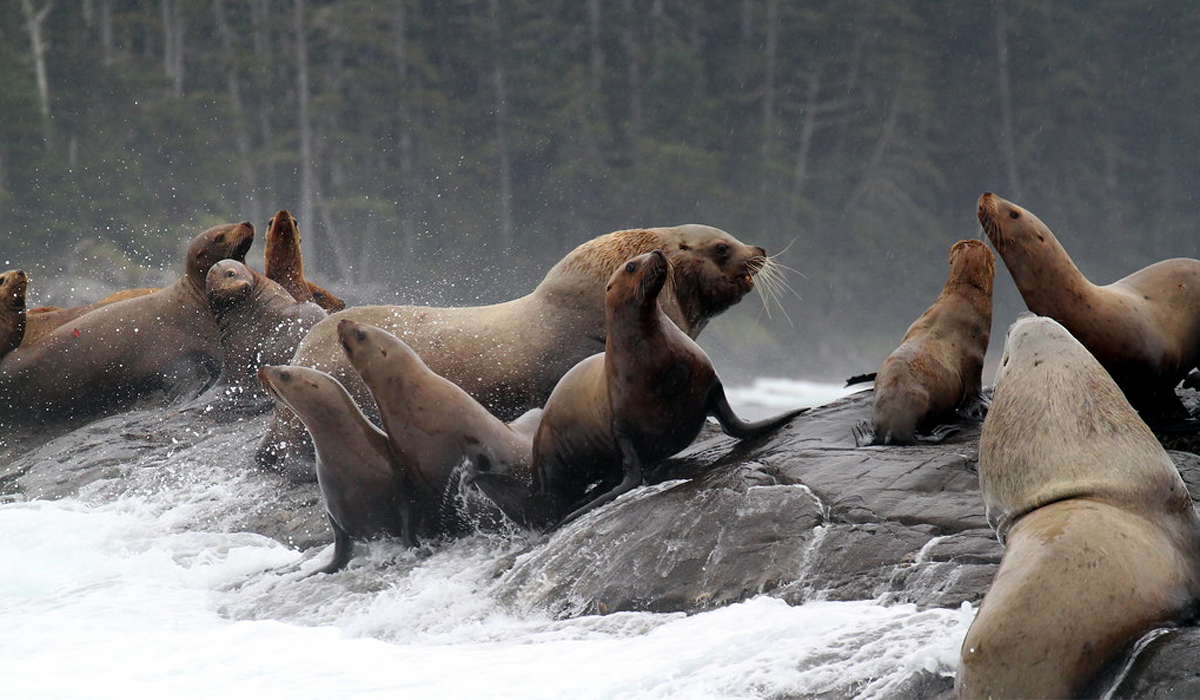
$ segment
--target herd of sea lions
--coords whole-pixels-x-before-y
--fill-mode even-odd
[[[328,574],[348,564],[356,541],[393,536],[408,545],[510,523],[544,532],[572,521],[641,485],[644,469],[687,448],[711,414],[728,434],[745,439],[782,427],[805,409],[750,423],[734,415],[712,363],[694,339],[712,318],[739,302],[776,264],[764,251],[715,228],[698,225],[616,231],[581,244],[551,269],[530,295],[480,307],[352,306],[304,277],[298,221],[281,209],[268,223],[264,274],[245,264],[255,231],[249,222],[212,227],[190,242],[181,278],[161,289],[128,290],[80,307],[25,309],[30,278],[21,269],[0,273],[0,421],[9,424],[107,413],[154,390],[188,397],[214,386],[217,399],[250,411],[276,411],[256,453],[259,465],[317,481],[335,541]],[[1102,288],[1086,280],[1046,225],[1020,207],[987,192],[977,203],[981,227],[1007,267],[1030,310],[1009,328],[991,398],[981,384],[991,325],[995,258],[983,240],[958,241],[950,249],[950,273],[942,292],[875,372],[873,417],[853,429],[860,449],[945,440],[965,421],[982,421],[978,475],[986,513],[1005,549],[998,572],[963,643],[956,691],[962,697],[1064,697],[1090,692],[1099,675],[1147,630],[1190,618],[1200,597],[1200,520],[1179,474],[1146,423],[1188,420],[1174,387],[1200,362],[1200,260],[1161,261]]]

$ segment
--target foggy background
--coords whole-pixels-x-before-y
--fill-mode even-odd
[[[714,322],[699,338],[728,382],[766,375],[835,379],[875,369],[942,287],[953,242],[982,235],[974,214],[979,193],[994,191],[1042,217],[1090,280],[1105,284],[1162,257],[1199,257],[1194,190],[1200,163],[1199,3],[1033,0],[875,2],[752,0],[7,0],[0,9],[0,266],[30,272],[30,306],[87,303],[114,289],[160,283],[182,272],[181,249],[195,233],[217,223],[250,220],[259,239],[247,260],[261,270],[266,221],[286,207],[300,220],[308,275],[352,303],[488,304],[528,293],[552,264],[582,241],[615,229],[695,222],[714,225],[778,255],[794,291],[766,310],[757,293]],[[998,259],[992,350],[1023,304]]]

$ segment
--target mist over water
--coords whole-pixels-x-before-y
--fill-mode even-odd
[[[480,536],[412,551],[386,541],[360,547],[349,568],[335,575],[306,575],[327,561],[331,547],[300,552],[272,539],[229,526],[234,514],[272,496],[266,482],[221,463],[246,432],[235,427],[220,436],[177,445],[134,465],[119,483],[86,487],[76,498],[5,502],[0,507],[0,661],[6,696],[28,698],[191,697],[322,698],[334,697],[581,698],[908,697],[925,677],[954,673],[959,644],[975,612],[971,608],[919,610],[913,605],[884,606],[875,602],[811,602],[796,607],[766,596],[696,615],[627,613],[558,620],[493,596],[501,564],[531,543],[527,534]],[[771,391],[733,388],[740,413],[778,398],[778,385]],[[809,386],[792,392],[795,407],[822,388]]]

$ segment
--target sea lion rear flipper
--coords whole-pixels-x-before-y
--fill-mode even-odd
[[[330,563],[314,572],[314,575],[318,573],[332,574],[344,568],[351,558],[353,550],[353,541],[345,531],[330,517],[329,521],[335,536],[333,557]]]
[[[940,425],[934,428],[927,434],[917,434],[915,438],[917,442],[925,444],[937,444],[958,433],[963,429],[961,425],[951,423]]]
[[[710,392],[709,399],[709,414],[716,417],[722,428],[727,434],[740,439],[748,439],[770,431],[788,422],[793,418],[808,411],[807,407],[793,410],[777,416],[753,422],[744,421],[736,415],[730,406],[724,392],[722,385],[717,381]]]
[[[640,460],[631,442],[626,438],[617,433],[616,438],[622,452],[624,475],[623,480],[618,485],[573,511],[557,523],[556,527],[560,527],[569,523],[592,510],[613,501],[625,493],[632,490],[641,484],[643,478]]]
[[[985,394],[981,392],[971,399],[965,399],[956,411],[959,416],[965,420],[973,422],[982,422],[986,416],[987,412],[990,407],[990,398]]]

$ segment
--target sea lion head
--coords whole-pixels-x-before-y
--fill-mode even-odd
[[[201,286],[205,284],[205,276],[210,268],[219,261],[229,259],[244,263],[245,257],[253,242],[254,232],[253,224],[247,222],[233,224],[226,224],[213,227],[196,236],[189,245],[187,256],[187,274]]]
[[[26,297],[28,278],[24,271],[17,269],[0,273],[0,304],[11,311],[25,311]]]
[[[269,221],[265,238],[265,251],[264,256],[267,268],[266,273],[269,277],[273,275],[273,267],[286,267],[293,274],[302,276],[302,260],[300,248],[301,239],[297,221],[287,210],[279,210]]]
[[[286,210],[279,210],[270,220],[268,224],[267,235],[267,243],[269,246],[272,240],[287,241],[295,240],[298,245],[300,234],[297,220]]]
[[[992,294],[995,274],[995,260],[993,254],[984,242],[976,239],[969,239],[956,242],[952,247],[949,255],[951,271],[947,286],[975,288],[990,298]]]
[[[755,287],[755,275],[768,267],[769,261],[764,248],[743,243],[725,231],[710,226],[690,224],[660,230],[665,240],[664,251],[672,266],[674,275],[674,301],[684,322],[681,327],[693,338],[707,325],[708,321],[737,303]],[[664,300],[664,309],[677,321],[671,311],[672,302]]]
[[[377,327],[357,322],[351,319],[343,319],[338,322],[337,330],[339,342],[352,366],[370,384],[370,376],[386,365],[390,371],[388,376],[400,376],[404,373],[394,371],[410,363],[423,363],[418,355],[408,345],[391,333]]]
[[[1036,216],[1023,208],[992,193],[984,193],[978,200],[978,218],[984,231],[998,252],[1005,257],[1016,254],[1029,256],[1046,254],[1037,251],[1047,250],[1057,245],[1057,241],[1047,226]]]
[[[254,289],[255,282],[254,273],[242,263],[236,260],[228,259],[217,262],[211,267],[206,276],[206,289],[210,308],[218,315],[246,299]]]
[[[263,365],[258,369],[257,376],[262,387],[274,400],[292,409],[305,421],[318,419],[327,414],[330,419],[340,419],[345,407],[342,397],[345,393],[344,389],[338,392],[338,380],[323,371],[301,366],[283,366]]]
[[[657,249],[630,259],[618,266],[611,275],[606,287],[606,306],[609,316],[616,310],[631,308],[644,309],[657,304],[659,295],[666,284],[671,273],[671,266],[663,252]]]

